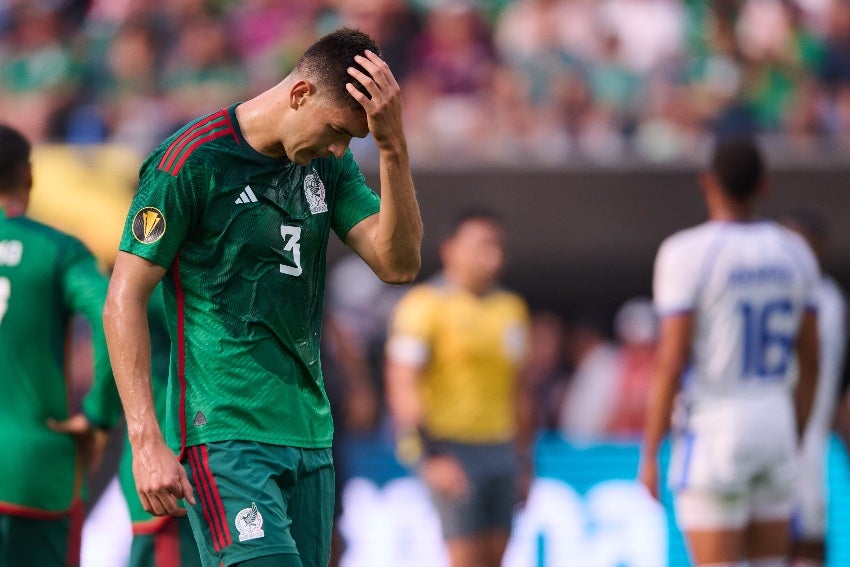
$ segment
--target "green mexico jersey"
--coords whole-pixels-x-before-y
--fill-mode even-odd
[[[107,282],[89,251],[76,239],[25,217],[0,218],[0,384],[4,392],[0,398],[0,442],[5,456],[0,461],[0,512],[40,517],[65,513],[79,493],[84,464],[72,436],[53,432],[47,425],[47,419],[66,420],[72,410],[71,387],[65,373],[72,315],[82,313],[91,325],[95,366],[95,394],[87,396],[83,403],[85,412],[95,424],[112,427],[120,415],[120,405],[113,385],[111,395],[108,386],[114,383],[109,364],[101,320]]]
[[[330,447],[333,431],[328,401],[324,390],[319,357],[327,244],[331,228],[342,239],[355,224],[379,210],[379,199],[367,184],[350,152],[342,158],[317,159],[305,167],[258,153],[247,144],[239,129],[233,106],[191,123],[166,140],[142,165],[139,187],[127,219],[120,248],[167,268],[164,292],[172,349],[165,436],[173,448],[221,440],[246,440],[309,448]]]

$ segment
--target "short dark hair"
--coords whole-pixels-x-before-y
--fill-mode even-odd
[[[372,38],[359,30],[343,27],[322,37],[306,50],[296,63],[295,71],[315,81],[320,88],[326,89],[334,101],[345,104],[354,110],[365,112],[363,108],[348,92],[344,85],[350,82],[370,99],[372,97],[361,84],[347,72],[348,67],[353,67],[371,77],[370,73],[353,59],[357,55],[363,55],[367,49],[380,56],[380,50]]]
[[[19,189],[25,178],[27,167],[30,161],[31,144],[19,131],[5,124],[0,124],[0,194],[6,194]]]
[[[454,217],[447,233],[446,238],[450,238],[456,235],[462,226],[468,222],[473,221],[484,221],[501,228],[504,224],[502,217],[494,211],[489,209],[478,207],[480,208],[471,208],[462,210]]]
[[[745,201],[755,194],[765,174],[765,167],[763,157],[756,141],[751,135],[736,135],[720,139],[716,142],[709,168],[719,181],[726,195],[736,201]]]

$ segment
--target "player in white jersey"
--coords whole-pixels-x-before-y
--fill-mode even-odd
[[[811,416],[804,435],[799,465],[800,475],[797,485],[797,500],[792,526],[792,556],[794,567],[815,567],[823,565],[826,559],[826,505],[828,497],[824,471],[827,444],[833,425],[835,411],[843,394],[841,386],[844,369],[848,328],[846,299],[843,292],[833,278],[824,273],[819,281],[817,293],[820,348],[820,370],[817,389]],[[804,237],[815,253],[820,265],[824,265],[828,237],[824,220],[817,214],[811,211],[795,211],[781,220],[784,224]]]
[[[766,187],[763,160],[753,139],[738,136],[718,142],[709,167],[700,177],[710,220],[665,239],[657,254],[654,271],[654,300],[662,320],[660,341],[652,382],[639,477],[653,495],[658,496],[658,449],[673,420],[674,399],[678,396],[674,443],[667,481],[674,493],[677,520],[685,535],[695,565],[736,566],[748,559],[754,567],[786,566],[789,541],[789,522],[793,500],[799,430],[807,421],[817,377],[818,353],[814,287],[819,277],[816,260],[802,238],[775,222],[757,219],[754,206]]]

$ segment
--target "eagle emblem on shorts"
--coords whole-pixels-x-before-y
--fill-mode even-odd
[[[326,192],[325,187],[321,179],[314,168],[313,171],[305,176],[304,181],[304,190],[306,199],[308,203],[311,214],[315,214],[324,213],[328,211],[326,200]]]
[[[251,502],[251,507],[243,509],[236,514],[235,522],[235,526],[239,533],[239,541],[241,542],[264,537],[264,532],[262,528],[263,524],[263,519],[255,503]]]

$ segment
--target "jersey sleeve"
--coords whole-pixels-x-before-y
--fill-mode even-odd
[[[61,277],[65,303],[73,312],[82,314],[88,322],[91,329],[91,338],[94,364],[92,385],[90,390],[83,400],[83,411],[91,423],[99,427],[108,428],[114,427],[120,417],[122,409],[108,355],[102,320],[102,313],[108,285],[108,280],[100,270],[94,257],[79,241],[69,239],[68,243],[64,251]]]
[[[336,190],[335,205],[333,209],[332,226],[338,237],[343,240],[350,229],[364,219],[378,212],[380,208],[380,199],[375,192],[370,189],[350,150],[347,150],[345,155],[342,159],[341,171]]]
[[[660,247],[655,260],[653,276],[653,298],[657,312],[662,317],[690,311],[695,308],[698,297],[700,271],[697,267],[697,256],[696,251],[688,248],[679,234],[664,241]]]
[[[394,310],[390,326],[387,348],[387,356],[398,362],[420,367],[426,363],[430,355],[432,338],[434,332],[432,313],[434,308],[433,295],[426,287],[415,287],[399,300]]]
[[[208,165],[199,151],[191,155],[189,161],[174,174],[159,168],[159,162],[162,158],[161,152],[154,152],[142,166],[139,188],[132,202],[125,224],[119,249],[144,258],[166,269],[171,265],[178,251],[189,233],[197,225],[207,193],[210,176]]]

